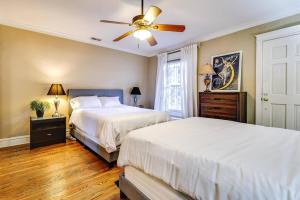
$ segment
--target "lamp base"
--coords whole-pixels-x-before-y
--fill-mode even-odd
[[[205,87],[206,85],[206,90],[203,92],[212,92],[209,90],[209,86],[211,82],[211,80],[209,76],[210,75],[206,75],[204,81]]]
[[[56,97],[54,101],[55,109],[55,111],[53,115],[51,116],[54,117],[60,117],[61,116],[58,111],[59,103],[60,105],[60,99],[59,101],[57,94]]]
[[[52,117],[60,117],[62,115],[57,112],[56,111],[53,115],[52,113]]]
[[[137,104],[138,99],[137,101],[137,95],[134,95],[134,106],[137,107],[138,105],[137,106],[138,102]]]

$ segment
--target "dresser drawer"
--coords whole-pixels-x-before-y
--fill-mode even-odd
[[[202,106],[201,109],[201,116],[205,117],[218,118],[225,119],[236,120],[237,113],[237,109],[233,107],[229,106],[226,107],[218,105],[211,105],[207,106]]]
[[[238,100],[238,96],[233,94],[215,94],[209,93],[200,96],[200,100],[202,103],[206,103],[223,104],[236,105]]]
[[[227,114],[236,115],[237,113],[237,108],[236,106],[228,105],[222,105],[214,104],[206,103],[208,104],[201,105],[201,112],[204,113],[213,113],[220,114],[218,113]]]
[[[202,117],[211,118],[218,119],[229,120],[234,121],[238,121],[236,114],[234,117],[234,115],[222,114],[209,113],[205,113],[200,116]]]

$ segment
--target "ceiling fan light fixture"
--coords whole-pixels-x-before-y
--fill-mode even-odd
[[[183,25],[171,24],[155,24],[154,22],[162,12],[163,11],[159,8],[155,6],[150,6],[148,10],[144,14],[144,0],[141,0],[141,13],[133,18],[131,23],[107,20],[100,20],[100,22],[104,23],[119,24],[128,25],[135,28],[114,39],[113,42],[117,42],[127,37],[132,35],[139,40],[147,40],[147,41],[150,46],[154,46],[158,44],[155,38],[149,30],[161,31],[178,32],[184,32],[185,30],[185,26]]]
[[[140,29],[136,31],[135,31],[133,35],[134,37],[140,40],[145,40],[151,37],[152,35],[150,31],[146,29]]]

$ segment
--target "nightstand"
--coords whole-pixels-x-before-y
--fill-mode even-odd
[[[45,146],[58,143],[65,143],[66,141],[66,119],[65,115],[60,117],[39,118],[31,117],[30,120],[30,147],[31,149],[37,147]]]

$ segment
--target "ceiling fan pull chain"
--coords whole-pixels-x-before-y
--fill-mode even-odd
[[[141,0],[141,15],[144,15],[144,0]]]

